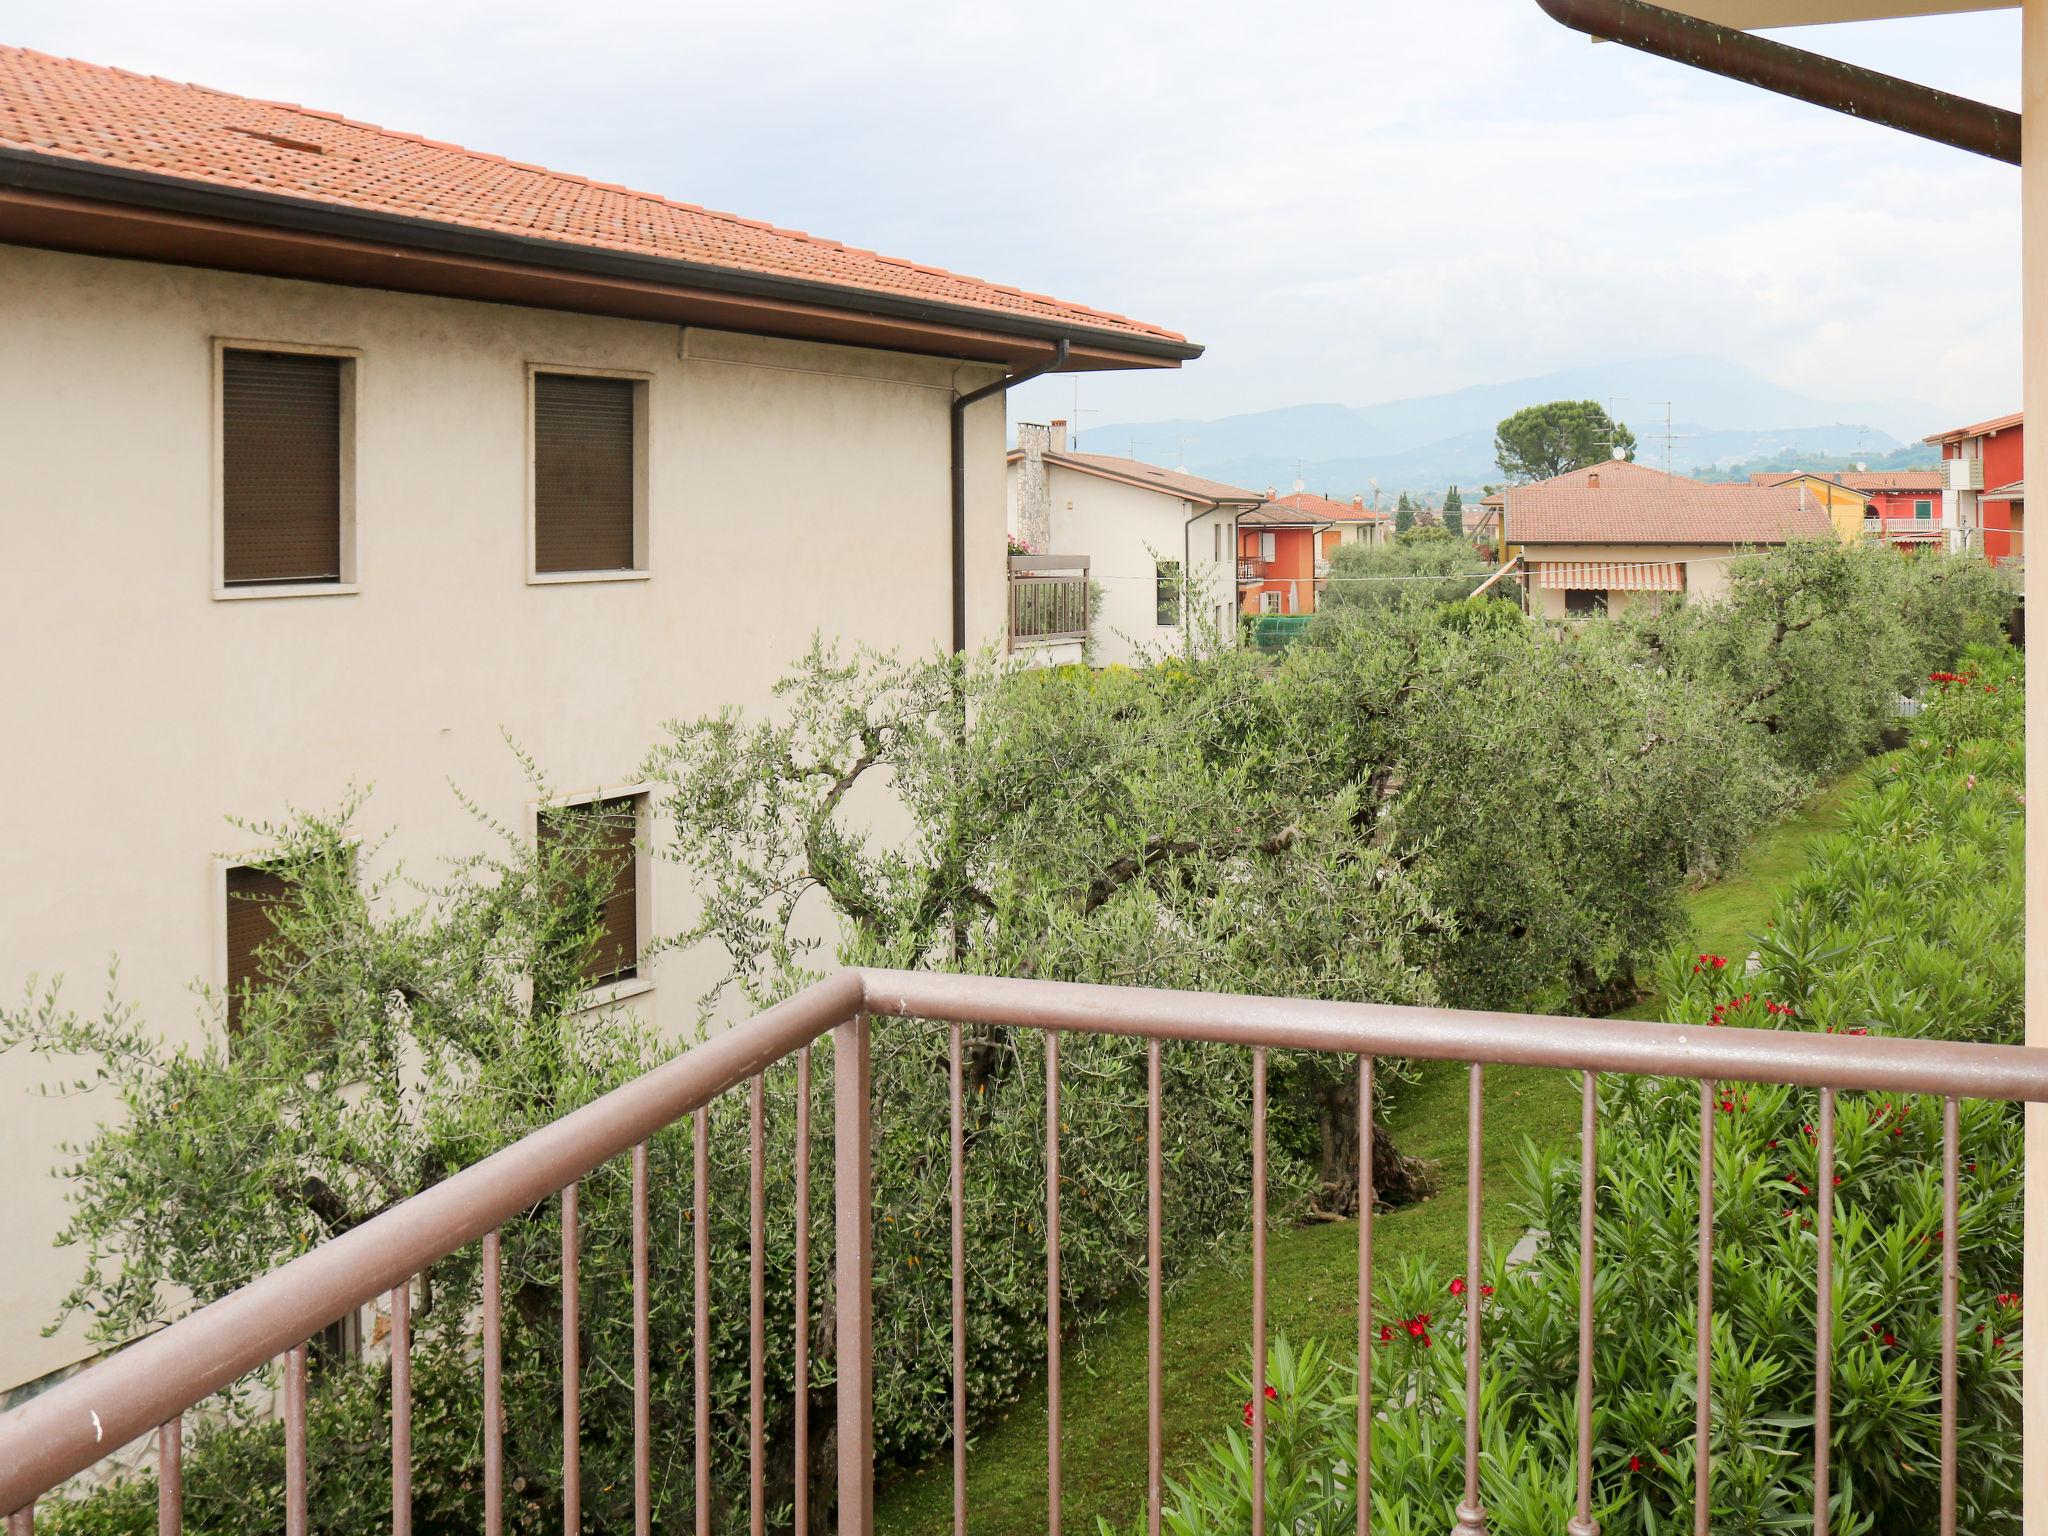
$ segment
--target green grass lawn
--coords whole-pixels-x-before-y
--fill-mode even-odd
[[[1146,1322],[1142,1296],[1112,1310],[1066,1351],[1063,1375],[1063,1528],[1091,1533],[1098,1513],[1124,1525],[1144,1508]],[[1240,1413],[1243,1394],[1231,1375],[1248,1367],[1251,1283],[1248,1246],[1241,1259],[1198,1273],[1167,1298],[1163,1319],[1164,1449],[1168,1475],[1189,1465]],[[1376,1262],[1428,1257],[1448,1275],[1462,1270],[1468,1163],[1465,1133],[1467,1070],[1454,1064],[1430,1064],[1397,1101],[1389,1123],[1402,1150],[1430,1162],[1440,1193],[1414,1206],[1379,1215],[1375,1230]],[[1335,1221],[1275,1233],[1268,1245],[1269,1329],[1298,1341],[1318,1335],[1348,1359],[1355,1339],[1357,1226]],[[1495,1066],[1486,1072],[1485,1210],[1488,1241],[1510,1243],[1521,1231],[1511,1200],[1524,1142],[1563,1143],[1576,1135],[1578,1095],[1574,1073]],[[1690,898],[1696,944],[1733,954],[1768,914],[1778,888],[1805,864],[1810,842],[1828,830],[1858,774],[1829,785],[1795,815],[1758,837],[1739,871]],[[1046,1401],[1041,1386],[977,1435],[969,1458],[969,1523],[978,1536],[1038,1536],[1046,1530]],[[940,1536],[951,1529],[951,1460],[946,1458],[879,1491],[876,1524],[892,1536]],[[1659,1007],[1653,998],[1622,1016],[1653,1019]]]

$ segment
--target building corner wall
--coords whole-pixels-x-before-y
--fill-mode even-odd
[[[2024,0],[2022,51],[2024,61],[2022,171],[2024,409],[2035,422],[2048,421],[2048,0]],[[2048,816],[2037,812],[2028,817],[2025,859],[2026,965],[2026,1037],[2028,1045],[2048,1049]],[[2048,1533],[2048,1327],[2024,1330],[2024,1531]],[[2031,1105],[2027,1112],[2023,1295],[2048,1295],[2048,1105]],[[2042,786],[2048,785],[2048,669],[2028,666],[2025,737],[2028,789],[2037,807]],[[2038,430],[2027,438],[2025,476],[2035,484],[2048,484],[2048,432]],[[2029,609],[2039,613],[2048,601],[2048,561],[2034,560],[2024,566]]]

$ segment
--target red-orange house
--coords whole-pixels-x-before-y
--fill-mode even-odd
[[[1239,516],[1238,584],[1242,614],[1306,614],[1315,612],[1322,572],[1335,549],[1344,543],[1377,543],[1390,535],[1391,515],[1366,505],[1361,495],[1346,503],[1302,491],[1279,497],[1270,487],[1261,506]]]
[[[1931,435],[1925,441],[1942,449],[1944,480],[1944,518],[1960,546],[1979,550],[1993,564],[2018,562],[2024,556],[2023,521],[2024,414],[2013,414]]]

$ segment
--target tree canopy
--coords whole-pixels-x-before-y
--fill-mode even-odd
[[[1561,400],[1524,408],[1498,423],[1495,436],[1496,461],[1511,482],[1523,483],[1547,478],[1609,459],[1617,448],[1632,460],[1637,441],[1629,427],[1614,420],[1596,400]]]

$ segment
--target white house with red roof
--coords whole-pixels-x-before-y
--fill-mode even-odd
[[[505,740],[518,741],[558,786],[549,804],[603,803],[647,827],[655,813],[638,775],[664,720],[772,706],[771,686],[817,635],[916,654],[999,637],[1005,626],[1004,384],[1043,370],[1175,367],[1201,350],[1162,327],[748,219],[303,108],[13,49],[0,50],[0,416],[9,426],[0,637],[11,748],[0,756],[8,879],[0,896],[0,988],[68,973],[78,1007],[117,955],[122,997],[174,1044],[221,1040],[227,1009],[194,1000],[194,983],[225,999],[262,975],[247,928],[267,848],[227,819],[275,820],[373,785],[363,831],[390,834],[374,857],[426,869],[484,848],[493,834],[451,795],[452,784],[502,826],[533,830],[546,810]],[[53,1250],[64,1188],[44,1172],[104,1112],[89,1101],[31,1096],[41,1068],[0,1056],[0,1154],[14,1174],[0,1310],[0,1393],[68,1365],[88,1350],[76,1328],[38,1337],[79,1270],[77,1250]],[[590,1006],[626,1005],[669,1032],[694,1026],[713,958],[642,955],[649,938],[681,928],[696,901],[684,870],[641,852],[624,862]]]
[[[1237,520],[1262,503],[1260,493],[1126,457],[1082,452],[1070,444],[1065,421],[1017,424],[1017,447],[1008,454],[1009,527],[1022,552],[1011,557],[1011,648],[1036,660],[1136,665],[1193,635],[1199,643],[1234,643],[1237,632],[1236,569]],[[1074,608],[1044,586],[1052,581],[1086,585],[1088,604],[1079,634],[1072,627]]]
[[[1531,613],[1550,618],[1590,617],[1674,599],[1711,600],[1726,592],[1729,562],[1745,550],[1839,536],[1827,506],[1798,485],[1707,484],[1629,461],[1610,461],[1500,492],[1503,533],[1509,555],[1518,557]]]

